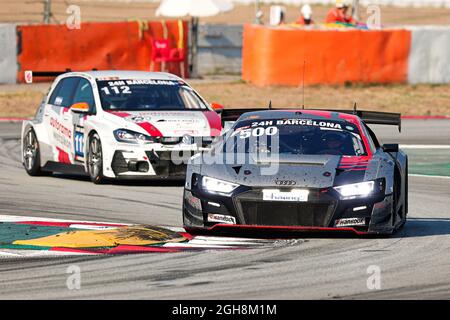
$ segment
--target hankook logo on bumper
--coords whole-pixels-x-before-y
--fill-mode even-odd
[[[208,222],[215,222],[227,224],[236,224],[236,220],[234,217],[226,215],[214,214],[208,214]]]
[[[275,179],[275,184],[279,186],[292,186],[296,185],[296,181],[292,180],[281,180],[277,179],[276,181]]]

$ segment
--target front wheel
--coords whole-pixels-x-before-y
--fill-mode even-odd
[[[95,184],[100,184],[105,182],[105,178],[103,174],[103,164],[102,147],[100,138],[96,132],[90,136],[89,143],[87,162],[88,173],[92,182]]]
[[[37,176],[42,175],[42,172],[40,164],[40,153],[39,144],[34,130],[30,128],[26,133],[24,138],[23,145],[23,164],[27,173],[31,176]]]

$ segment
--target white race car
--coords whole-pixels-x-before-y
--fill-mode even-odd
[[[193,155],[207,148],[214,138],[221,134],[222,128],[219,105],[210,106],[182,79],[172,74],[155,72],[109,71],[93,71],[91,72],[71,72],[60,75],[55,80],[32,120],[24,121],[22,131],[23,164],[28,174],[34,176],[49,172],[76,173],[88,174],[94,183],[100,183],[109,178],[121,179],[147,178],[184,178],[187,160]]]

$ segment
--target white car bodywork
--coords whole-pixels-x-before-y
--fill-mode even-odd
[[[220,134],[222,130],[220,116],[208,105],[208,109],[200,110],[164,111],[134,111],[126,112],[105,111],[102,106],[97,80],[109,80],[116,81],[122,79],[166,81],[174,81],[190,88],[182,79],[172,74],[156,72],[122,71],[94,71],[90,72],[71,72],[58,76],[53,83],[48,94],[42,102],[33,120],[23,121],[22,134],[22,144],[24,140],[24,135],[32,128],[36,135],[40,150],[40,166],[51,171],[63,171],[67,166],[87,173],[87,158],[89,138],[93,133],[97,133],[100,137],[103,154],[103,176],[109,178],[142,178],[157,177],[158,173],[152,156],[156,154],[156,162],[163,153],[166,160],[169,155],[180,155],[184,164],[190,156],[204,149],[205,145],[201,145],[191,142],[198,137],[212,139]],[[71,77],[79,77],[88,81],[92,88],[95,111],[89,114],[77,113],[66,106],[51,104],[49,99],[60,81]],[[148,136],[156,136],[165,137],[160,142],[141,144],[135,144],[118,141],[113,132],[118,129],[130,130]],[[129,163],[148,163],[148,171],[137,170]],[[119,171],[113,165],[113,161],[118,161],[121,167]],[[63,98],[55,97],[53,101],[60,103]],[[170,173],[163,173],[161,177],[169,177]],[[117,151],[122,155],[118,160]],[[134,170],[125,170],[125,166]],[[176,161],[182,161],[179,156]]]

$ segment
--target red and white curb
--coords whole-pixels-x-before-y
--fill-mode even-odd
[[[186,237],[186,241],[182,242],[168,242],[157,246],[143,247],[150,250],[147,252],[178,252],[198,250],[241,249],[259,248],[273,246],[282,240],[277,241],[264,239],[255,239],[226,237],[206,236],[193,236],[186,234],[183,228],[175,227],[157,226],[178,233]],[[124,224],[107,222],[91,221],[78,221],[47,218],[6,215],[0,215],[0,223],[8,223],[27,224],[38,226],[51,226],[74,229],[87,230],[110,230],[128,226],[135,226],[132,224]],[[69,248],[62,248],[60,247],[55,250],[12,249],[6,248],[0,248],[0,258],[46,257],[70,256],[79,255],[96,255],[105,253],[93,252],[88,252],[88,250]],[[138,248],[136,253],[146,253]],[[133,253],[133,251],[129,251],[125,253]],[[114,253],[114,249],[110,252]]]

